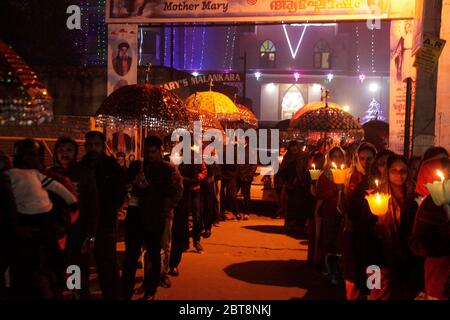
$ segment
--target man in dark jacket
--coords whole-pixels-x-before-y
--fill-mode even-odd
[[[257,165],[250,163],[251,158],[250,156],[250,152],[254,152],[247,143],[245,150],[245,164],[238,164],[237,185],[237,191],[240,189],[243,197],[242,208],[243,216],[243,220],[248,220],[250,211],[249,213],[251,198],[251,185],[253,181],[254,176],[257,169]]]
[[[193,223],[192,236],[195,249],[199,252],[203,251],[200,241],[202,228],[201,206],[200,199],[200,194],[201,182],[207,177],[207,170],[205,164],[193,164],[194,158],[192,154],[191,163],[181,163],[178,168],[183,178],[183,185],[184,189],[183,196],[179,204],[174,213],[174,219],[172,233],[172,248],[170,258],[170,269],[169,274],[174,275],[178,275],[178,266],[181,261],[183,251],[189,249],[190,234],[189,231],[189,213],[192,213]]]
[[[206,165],[207,173],[206,178],[202,180],[201,185],[201,204],[204,232],[202,236],[205,238],[209,238],[211,236],[211,232],[213,224],[215,223],[219,216],[219,207],[217,189],[216,179],[218,175],[218,170],[219,166],[215,163],[211,163],[213,164]]]
[[[85,136],[85,145],[86,155],[83,161],[85,161],[87,166],[93,166],[97,188],[100,211],[95,239],[90,239],[91,244],[95,242],[94,247],[94,255],[99,276],[100,286],[105,299],[118,299],[118,288],[119,276],[117,266],[116,248],[117,236],[117,218],[118,210],[122,205],[125,199],[127,191],[123,171],[114,158],[106,155],[106,138],[103,133],[96,131],[90,131]]]
[[[163,153],[162,140],[155,136],[149,136],[145,139],[144,148],[144,162],[136,161],[130,165],[128,173],[128,180],[133,186],[129,208],[125,222],[125,240],[126,248],[121,283],[122,297],[127,300],[132,298],[138,259],[141,253],[141,249],[145,244],[147,259],[151,265],[144,279],[144,300],[153,300],[160,280],[161,262],[161,241],[167,217],[180,200],[183,191],[182,178],[175,166],[163,160]]]

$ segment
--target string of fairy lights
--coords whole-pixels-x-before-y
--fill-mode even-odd
[[[96,64],[105,64],[107,60],[107,26],[105,22],[105,16],[106,0],[99,0],[97,3],[97,59]]]
[[[237,28],[235,25],[233,29],[233,34],[231,44],[230,56],[230,60],[228,68],[228,70],[231,70],[233,66],[234,51],[235,47],[236,38]]]
[[[359,79],[362,83],[366,80],[366,76],[361,70],[360,46],[360,28],[358,24],[356,24],[355,29],[355,34],[356,56],[356,67],[357,71],[359,74]],[[375,47],[376,49],[375,40],[375,26],[373,23],[370,27],[370,54],[371,58],[370,65],[370,69],[371,73],[376,73],[376,62]]]
[[[230,39],[231,27],[227,27],[226,36],[226,40],[225,53],[223,62],[222,69],[225,69],[226,67],[227,62],[228,58],[228,50],[230,43]]]
[[[206,36],[206,28],[207,27],[203,26],[202,31],[202,42],[201,40],[202,46],[201,52],[200,65],[200,70],[203,69],[203,65],[205,49],[205,45],[206,41],[205,42]]]
[[[193,69],[194,57],[194,52],[195,40],[195,27],[192,27],[191,46],[190,69],[191,70]]]
[[[375,34],[374,29],[375,31],[375,26],[376,25],[372,24],[371,29],[371,69],[372,73],[374,73],[376,72],[375,67]]]
[[[360,37],[359,34],[359,26],[360,25],[356,24],[355,31],[355,37],[356,51],[356,55],[357,71],[359,74],[361,70],[360,63],[359,46]]]

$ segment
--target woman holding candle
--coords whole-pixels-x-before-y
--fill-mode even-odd
[[[338,265],[340,250],[337,245],[338,237],[341,223],[343,217],[338,208],[340,195],[342,191],[342,186],[338,186],[335,182],[332,171],[332,164],[339,168],[345,164],[345,152],[339,147],[335,147],[330,150],[325,168],[317,183],[316,196],[317,202],[315,216],[322,217],[322,225],[320,238],[322,242],[322,250],[325,256],[325,261],[326,271],[332,284],[338,284],[342,278]]]
[[[374,215],[370,210],[364,210],[358,218],[354,220],[354,229],[359,231],[355,234],[355,242],[359,243],[359,258],[365,268],[376,264],[381,270],[381,289],[370,289],[369,300],[388,300],[411,299],[415,297],[420,285],[413,282],[421,277],[416,274],[420,274],[421,260],[416,258],[409,249],[408,242],[417,207],[409,178],[407,159],[399,155],[393,155],[387,159],[387,178],[375,192],[380,193],[390,194],[388,209],[385,215]]]
[[[347,300],[359,300],[364,299],[369,294],[366,282],[366,268],[363,262],[363,258],[366,253],[365,250],[366,247],[363,241],[366,235],[365,230],[355,227],[363,213],[371,211],[365,198],[367,193],[370,193],[377,188],[374,181],[381,181],[386,176],[387,160],[394,153],[389,150],[383,150],[377,154],[373,163],[370,173],[364,176],[364,180],[357,186],[350,197],[347,213],[347,217],[352,227],[352,241],[348,242],[347,250],[351,250],[344,252],[344,275],[346,279]],[[353,265],[347,262],[353,260]]]
[[[307,261],[312,264],[319,264],[322,262],[314,260],[316,245],[316,233],[319,234],[320,232],[320,222],[316,226],[316,217],[314,217],[314,209],[317,201],[316,198],[316,189],[317,181],[311,180],[311,193],[313,197],[313,213],[307,220],[306,229],[307,227],[308,241],[308,256]],[[325,163],[325,155],[318,151],[311,154],[308,164],[309,168],[312,168],[320,172],[323,168]]]
[[[450,299],[450,284],[449,280],[450,274],[450,210],[448,205],[441,206],[437,206],[429,195],[422,203],[417,213],[415,220],[412,234],[410,240],[410,245],[413,252],[417,255],[425,258],[424,271],[425,291],[429,299]],[[427,167],[432,171],[440,170],[444,175],[444,180],[450,179],[450,160],[446,158],[431,162],[427,162]],[[440,181],[440,178],[436,175],[419,175],[418,181],[421,185],[426,184],[429,180]],[[431,164],[435,165],[431,168]]]
[[[342,233],[343,262],[342,267],[346,285],[347,300],[361,300],[363,296],[362,291],[357,289],[355,286],[356,258],[354,254],[354,238],[352,224],[346,213],[345,220],[344,229]],[[376,155],[376,151],[375,147],[368,143],[364,143],[359,146],[355,156],[352,172],[350,176],[349,182],[346,186],[345,191],[345,200],[346,204],[349,204],[354,192],[359,185],[367,179],[374,161]]]

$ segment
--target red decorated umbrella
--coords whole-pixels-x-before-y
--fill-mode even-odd
[[[323,101],[312,106],[305,106],[307,110],[290,121],[290,128],[292,128],[293,135],[306,140],[308,144],[319,141],[321,139],[331,139],[336,142],[347,141],[345,142],[360,141],[364,136],[364,132],[357,119],[345,111],[339,106],[325,101]]]
[[[190,121],[188,110],[184,107],[183,102],[180,98],[173,93],[159,86],[148,84],[139,84],[121,87],[114,92],[105,99],[96,113],[97,121],[103,127],[114,130],[123,126],[132,126],[138,131],[139,150],[142,154],[141,146],[146,135],[150,134],[154,134],[163,138],[172,134],[175,129],[189,129]]]
[[[125,123],[126,125],[141,126],[151,132],[162,134],[169,134],[174,130],[178,128],[188,128],[189,124],[189,112],[184,106],[182,100],[172,92],[158,86],[147,84],[140,84],[121,87],[106,98],[96,113],[97,121],[105,125],[113,125]]]
[[[31,125],[40,124],[52,120],[53,116],[52,105],[53,101],[43,84],[39,81],[36,74],[16,52],[2,41],[0,41],[0,125]]]

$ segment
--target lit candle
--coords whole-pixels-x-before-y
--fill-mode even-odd
[[[381,194],[378,192],[375,194],[369,195],[365,197],[369,204],[370,209],[372,213],[373,214],[379,216],[385,215],[388,211],[389,200],[391,196],[388,194]]]
[[[345,184],[346,177],[347,171],[345,168],[345,167],[342,163],[341,168],[342,169],[338,169],[337,165],[333,162],[332,163],[333,169],[332,167],[331,171],[333,175],[333,179],[335,184],[341,185]]]
[[[435,182],[431,184],[429,183],[425,185],[429,192],[434,202],[437,206],[441,206],[450,203],[450,180],[445,181],[445,177],[442,171],[438,170],[437,169],[436,174],[440,179],[442,181],[435,181]]]
[[[309,170],[311,178],[313,181],[317,181],[319,179],[321,172],[321,170],[316,170],[316,168],[315,164],[312,164],[312,168],[314,169]]]

